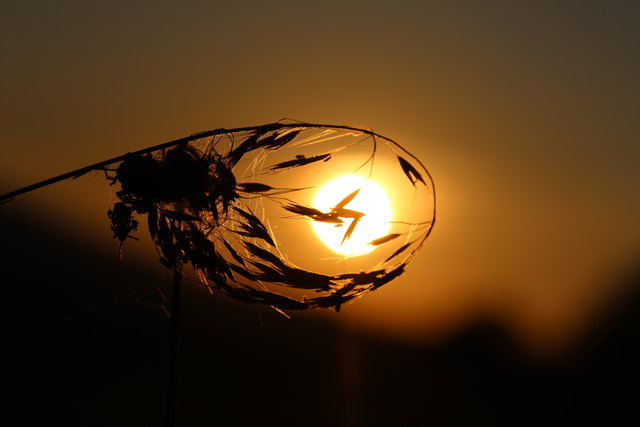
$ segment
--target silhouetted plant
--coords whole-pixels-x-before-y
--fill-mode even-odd
[[[172,309],[172,367],[168,421],[175,423],[175,371],[182,274],[184,266],[191,266],[203,286],[241,301],[268,305],[280,311],[331,308],[339,310],[342,305],[399,277],[429,236],[435,222],[435,192],[431,175],[420,161],[394,141],[367,129],[345,126],[280,122],[267,125],[228,130],[220,129],[204,132],[91,165],[1,196],[0,202],[43,186],[101,169],[116,188],[118,200],[108,212],[114,237],[120,241],[119,259],[125,240],[132,238],[144,221],[159,253],[160,262],[175,273]],[[346,174],[354,174],[384,182],[390,189],[396,210],[388,233],[371,239],[372,254],[359,258],[331,254],[316,240],[306,241],[299,231],[307,222],[326,223],[344,230],[341,244],[350,239],[366,213],[351,208],[355,199],[362,196],[359,188],[353,190],[332,207],[324,210],[311,206],[310,195],[331,177]],[[290,251],[288,244],[298,249]]]
[[[146,215],[149,232],[160,253],[160,261],[169,268],[180,268],[185,264],[191,265],[204,285],[241,301],[264,304],[283,310],[299,310],[321,307],[332,307],[339,309],[341,305],[398,277],[423,243],[433,226],[434,214],[433,184],[427,171],[420,162],[393,141],[364,129],[296,123],[276,123],[248,129],[221,131],[206,137],[196,136],[191,140],[147,152],[127,155],[111,172],[111,179],[121,187],[116,196],[120,199],[109,212],[115,237],[124,243],[139,226],[135,216]],[[292,199],[318,185],[306,185],[292,177],[286,188],[270,185],[276,175],[290,174],[295,169],[313,168],[318,178],[337,155],[345,155],[363,145],[368,146],[368,157],[362,162],[354,161],[346,173],[364,169],[369,178],[374,172],[374,162],[384,144],[394,154],[408,184],[414,187],[423,186],[429,198],[413,202],[429,204],[425,212],[432,215],[418,222],[404,222],[405,230],[374,239],[370,245],[379,246],[402,242],[391,254],[368,271],[327,274],[296,266],[283,252],[269,226],[271,216],[293,213],[310,221],[330,222],[340,226],[348,222],[342,242],[348,239],[365,213],[347,209],[350,202],[359,195],[356,189],[330,210],[323,212]],[[319,295],[296,297],[273,290],[273,286],[316,291]],[[269,162],[269,158],[281,159],[274,153],[289,148],[306,153],[281,162]],[[268,201],[281,209],[268,215],[255,213]]]
[[[281,310],[299,310],[329,307],[339,309],[341,305],[398,277],[413,258],[431,231],[435,220],[435,195],[431,176],[421,162],[394,141],[366,129],[352,127],[301,123],[275,123],[267,125],[229,130],[217,129],[135,152],[80,169],[0,197],[0,203],[34,188],[103,168],[113,183],[119,186],[118,199],[108,213],[114,235],[122,244],[136,232],[145,215],[148,230],[160,254],[160,260],[166,267],[180,269],[188,263],[205,286],[241,301],[265,304]],[[347,209],[349,203],[359,195],[357,190],[348,195],[332,209],[324,212],[309,206],[300,195],[312,192],[325,180],[331,165],[340,157],[348,158],[339,174],[359,173],[368,178],[376,178],[376,166],[385,149],[415,193],[409,201],[423,216],[417,219],[392,221],[395,231],[369,242],[377,248],[395,245],[392,250],[385,248],[386,256],[365,270],[336,273],[318,272],[292,262],[269,226],[273,219],[285,216],[292,221],[298,217],[311,221],[332,223],[346,228],[342,241],[348,240],[365,213]],[[317,291],[317,295],[297,297],[278,291],[275,287]],[[301,178],[299,171],[313,169],[314,176]]]

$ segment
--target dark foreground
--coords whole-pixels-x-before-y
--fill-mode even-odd
[[[318,316],[300,315],[290,321],[268,309],[240,304],[187,285],[185,291],[181,348],[179,425],[376,426],[403,425],[454,426],[622,425],[640,424],[640,410],[635,389],[640,378],[640,274],[636,274],[629,293],[574,354],[556,363],[536,362],[520,353],[498,325],[484,321],[441,344],[412,347],[352,334]],[[126,263],[117,265],[86,250],[0,213],[0,230],[2,238],[3,353],[10,356],[4,367],[5,409],[2,416],[5,425],[163,426],[167,372],[168,318],[159,306],[163,303],[157,288],[169,289],[170,275],[160,271],[147,271]]]

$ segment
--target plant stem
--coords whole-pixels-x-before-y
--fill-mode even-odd
[[[229,133],[248,131],[254,131],[263,128],[267,128],[270,130],[304,127],[346,130],[365,134],[388,141],[404,151],[406,151],[393,140],[376,133],[369,129],[355,127],[323,124],[301,123],[276,123],[264,125],[227,129],[222,128],[206,131],[132,152],[126,154],[133,155],[142,155],[158,150],[185,144],[198,139]],[[71,178],[76,178],[92,171],[111,165],[120,161],[124,160],[127,155],[121,155],[91,165],[50,178],[7,193],[0,195],[0,204],[4,203],[18,196],[49,185]],[[411,156],[423,167],[422,163],[414,156],[407,152]]]
[[[181,299],[182,295],[181,268],[176,265],[173,270],[173,287],[171,305],[169,356],[169,370],[168,389],[166,407],[166,421],[167,427],[175,427],[177,422],[177,416],[178,404],[177,393],[178,389],[177,385],[178,375],[178,353],[180,318]]]

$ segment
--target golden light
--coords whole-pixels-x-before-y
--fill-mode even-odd
[[[363,255],[373,250],[375,246],[367,244],[372,241],[387,234],[389,230],[392,217],[392,212],[389,200],[385,191],[379,184],[358,175],[344,175],[329,182],[320,188],[313,202],[313,207],[323,212],[331,212],[338,204],[355,191],[359,190],[353,199],[342,207],[346,209],[364,214],[359,218],[341,217],[342,223],[332,223],[313,221],[312,226],[319,239],[329,248],[337,253],[345,255]],[[352,227],[352,233],[347,232]],[[353,221],[357,221],[353,228]]]

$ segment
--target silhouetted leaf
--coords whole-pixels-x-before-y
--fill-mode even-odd
[[[296,204],[291,204],[282,207],[291,212],[302,215],[307,216],[316,221],[322,222],[335,223],[342,223],[343,221],[335,215],[331,214],[324,213],[314,208]]]
[[[335,278],[342,279],[349,279],[353,285],[364,285],[372,283],[377,278],[385,273],[385,269],[380,269],[369,272],[351,273],[341,274]]]
[[[345,233],[345,234],[341,242],[341,246],[347,239],[349,239],[355,228],[359,220],[359,218],[358,218],[353,219],[353,220]]]
[[[238,213],[248,220],[250,223],[257,224],[261,227],[264,227],[261,221],[252,213],[247,212],[235,206],[232,208]]]
[[[302,205],[294,204],[283,206],[288,211],[302,215],[311,217],[323,215],[325,214],[315,208],[307,207]]]
[[[287,285],[303,289],[314,289],[327,291],[334,284],[331,280],[332,278],[323,274],[315,273],[297,268],[287,266],[283,271],[287,281]]]
[[[383,276],[375,279],[373,282],[372,290],[374,290],[385,284],[398,277],[404,273],[405,264],[402,264],[396,268]]]
[[[239,266],[230,263],[229,266],[230,269],[250,280],[256,280],[256,277],[251,273],[247,270]]]
[[[252,243],[248,242],[243,242],[243,244],[251,254],[257,257],[269,262],[278,268],[282,270],[287,268],[286,264],[278,257],[274,254],[269,251],[262,248]]]
[[[274,149],[279,148],[285,145],[291,141],[296,138],[300,131],[296,130],[294,131],[285,131],[279,134],[274,134],[272,139],[266,138],[258,142],[259,145],[267,148]]]
[[[256,131],[245,139],[245,140],[229,153],[227,157],[227,161],[230,167],[235,166],[244,155],[249,151],[255,148],[255,145],[258,139],[262,134],[258,131]]]
[[[331,296],[343,296],[352,291],[356,288],[359,284],[354,280],[337,290],[331,293]]]
[[[279,128],[280,124],[274,123],[274,124],[263,126],[258,128],[239,145],[228,154],[227,161],[230,167],[235,166],[246,153],[260,147],[261,145],[258,141],[260,137],[271,130]]]
[[[400,236],[401,235],[397,233],[394,233],[375,239],[368,243],[367,244],[369,245],[376,246],[390,241]]]
[[[426,185],[426,184],[420,173],[406,160],[399,156],[397,156],[400,164],[405,174],[414,186],[418,180],[419,181]]]
[[[269,233],[265,228],[259,230],[262,231],[259,233],[257,237],[264,240],[270,244],[275,247],[276,246],[275,243]]]
[[[249,233],[248,237],[254,237],[262,239],[266,241],[273,246],[275,246],[275,244],[269,233],[267,229],[261,221],[254,215],[239,208],[234,206],[233,209],[241,215],[248,220],[248,224],[241,224],[242,228]],[[247,235],[242,233],[238,232],[238,234]]]
[[[281,283],[285,282],[285,276],[280,272],[275,269],[257,261],[250,260],[247,261],[256,267],[261,271],[252,273],[256,279],[268,282]]]
[[[356,197],[360,190],[360,188],[359,188],[348,195],[344,198],[337,204],[335,205],[334,210],[337,210],[343,208]]]
[[[272,187],[266,184],[250,182],[251,183],[240,183],[235,186],[240,190],[240,191],[254,193],[266,192],[272,190]]]
[[[233,258],[238,262],[243,265],[245,265],[245,263],[243,259],[235,250],[229,243],[224,240],[220,239],[225,246]]]
[[[307,158],[303,155],[298,155],[295,159],[279,163],[274,165],[269,168],[270,170],[274,170],[287,168],[291,168],[305,165],[323,160],[327,161],[331,158],[331,153],[327,153],[319,155]]]
[[[317,307],[322,308],[334,307],[336,311],[340,311],[341,306],[363,292],[364,290],[357,291],[358,283],[354,281],[333,292],[328,296],[315,298],[308,300],[309,303]],[[367,280],[365,284],[369,284],[370,280]]]
[[[397,256],[406,250],[411,244],[412,243],[408,243],[404,245],[397,250],[390,256],[384,261],[385,263]]]

